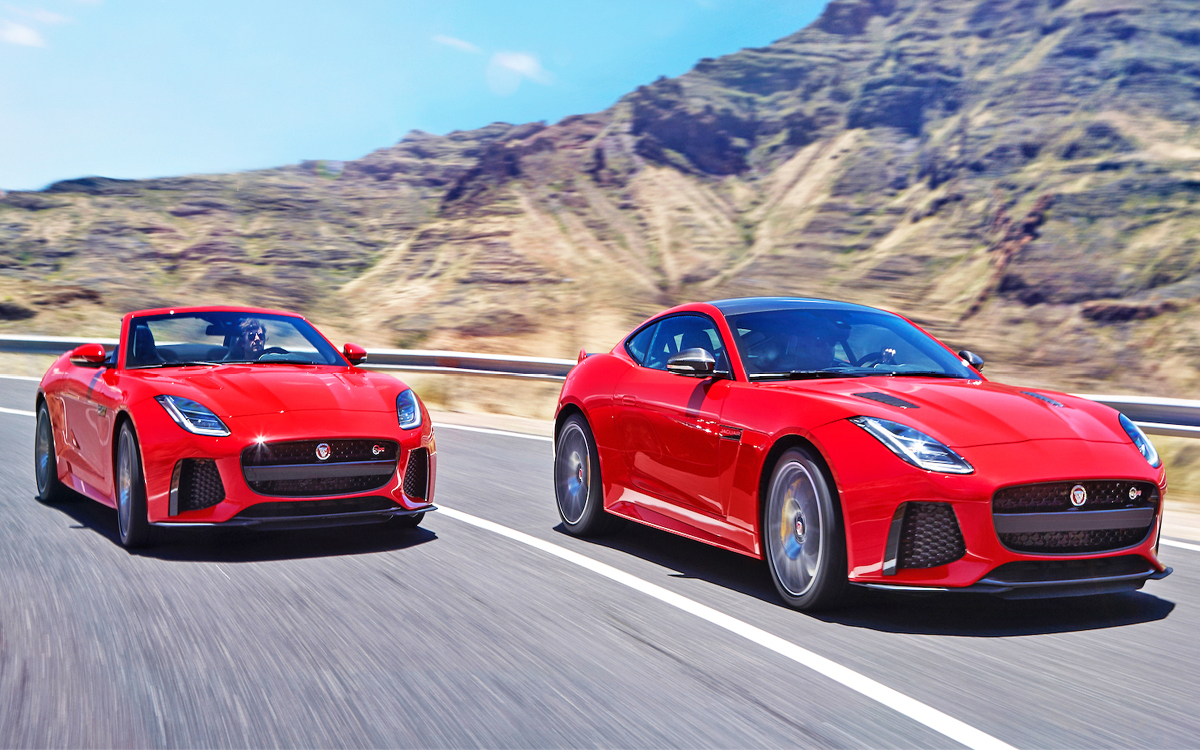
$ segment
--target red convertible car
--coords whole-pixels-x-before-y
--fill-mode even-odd
[[[86,344],[59,358],[42,379],[36,399],[35,468],[38,492],[44,503],[62,499],[68,488],[117,509],[119,539],[128,548],[146,543],[151,526],[202,526],[223,525],[305,527],[390,520],[406,528],[418,525],[431,506],[437,457],[429,415],[413,391],[393,377],[358,369],[367,352],[351,343],[340,352],[301,316],[280,311],[225,307],[145,310],[123,317],[118,347],[108,354],[100,344]]]
[[[665,311],[642,324],[607,354],[582,355],[563,386],[556,417],[554,478],[558,510],[567,532],[584,536],[607,530],[621,517],[766,561],[779,595],[793,608],[814,609],[836,605],[854,585],[908,591],[973,591],[1015,598],[1105,593],[1135,589],[1170,572],[1156,558],[1166,484],[1161,461],[1149,440],[1133,422],[1109,407],[1065,394],[992,383],[979,373],[984,361],[966,350],[957,354],[903,317],[868,307],[815,299],[753,298],[684,305]]]

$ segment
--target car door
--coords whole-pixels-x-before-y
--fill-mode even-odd
[[[112,438],[114,419],[119,406],[120,394],[116,386],[117,374],[115,368],[110,366],[96,367],[73,365],[62,392],[66,425],[67,444],[70,449],[68,455],[75,475],[106,496],[112,493]]]
[[[680,375],[665,370],[668,357],[689,348],[704,348],[716,357],[718,369],[728,370],[725,347],[715,324],[703,314],[684,314],[663,319],[631,339],[631,345],[645,347],[645,351],[630,352],[640,365],[630,368],[618,381],[614,395],[614,416],[631,485],[637,490],[671,504],[719,516],[724,513],[719,480],[720,424],[721,409],[730,387],[729,379]]]

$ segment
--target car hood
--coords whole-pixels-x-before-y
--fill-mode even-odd
[[[988,381],[879,376],[865,378],[771,383],[766,386],[820,397],[836,413],[829,415],[844,418],[859,415],[889,419],[918,429],[952,447],[961,448],[1048,439],[1074,439],[1098,442],[1130,442],[1119,423],[1117,412],[1109,407],[1081,398],[1062,393],[1015,387]],[[1031,394],[1039,394],[1062,405],[1056,405]],[[907,406],[892,399],[902,400]]]
[[[219,417],[240,417],[271,413],[322,410],[357,412],[394,412],[396,395],[406,386],[391,376],[344,367],[287,365],[223,365],[215,367],[194,367],[132,371],[145,387],[147,397],[159,394],[177,395],[194,400],[213,410]]]

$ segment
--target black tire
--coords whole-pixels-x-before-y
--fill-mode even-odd
[[[774,585],[786,604],[800,610],[811,611],[834,608],[846,602],[849,591],[844,525],[831,481],[820,464],[808,450],[796,447],[785,451],[774,467],[762,505],[762,521],[763,549]]]
[[[70,490],[58,479],[57,464],[53,428],[47,405],[44,401],[38,406],[35,433],[35,479],[38,492],[38,499],[44,504],[54,504],[67,499],[71,495]]]
[[[619,524],[619,520],[603,509],[603,487],[596,443],[586,420],[581,414],[573,414],[565,420],[556,437],[554,474],[556,502],[560,517],[567,532],[576,536],[598,536],[613,531]]]
[[[118,439],[115,477],[119,540],[124,547],[131,549],[143,546],[148,542],[150,529],[147,512],[145,483],[140,452],[136,436],[130,422],[126,421],[121,426]]]
[[[412,529],[418,527],[425,517],[425,512],[406,516],[400,516],[393,519],[392,523],[402,529]]]

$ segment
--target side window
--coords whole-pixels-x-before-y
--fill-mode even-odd
[[[635,335],[628,339],[625,346],[626,350],[637,364],[644,364],[647,352],[649,348],[650,342],[657,326],[656,324],[651,324],[643,329]]]
[[[699,315],[678,315],[663,320],[655,328],[643,365],[652,368],[665,370],[667,361],[673,355],[690,348],[702,348],[714,355],[718,369],[729,369],[723,343],[714,323],[707,318]]]

